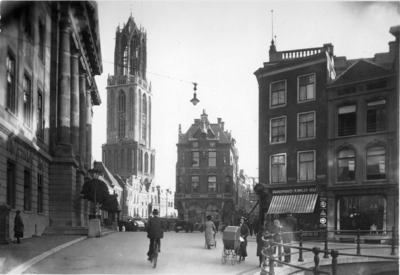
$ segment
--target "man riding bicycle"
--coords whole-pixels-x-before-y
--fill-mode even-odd
[[[161,241],[159,240],[164,237],[163,236],[164,228],[165,228],[164,221],[159,218],[158,216],[159,212],[158,209],[154,209],[152,213],[153,217],[149,219],[146,230],[147,232],[147,236],[150,240],[149,250],[147,254],[149,259],[147,260],[152,261],[153,254],[154,242],[156,241],[158,245],[158,252],[160,252]]]

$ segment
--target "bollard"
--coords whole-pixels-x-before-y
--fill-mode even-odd
[[[392,230],[392,244],[391,249],[392,247],[391,251],[391,255],[396,255],[395,250],[395,228],[393,225]]]
[[[339,252],[336,250],[331,250],[332,264],[332,275],[337,275],[337,259],[339,255]]]
[[[302,262],[304,261],[303,257],[302,244],[303,246],[302,235],[302,230],[300,230],[300,235],[299,244],[300,248],[299,253],[299,257],[298,261],[301,262]]]
[[[274,260],[274,256],[270,256],[272,257],[269,257],[269,274],[271,275],[275,275],[274,268],[274,262],[275,264]]]
[[[360,248],[360,229],[358,229],[357,232],[357,255],[361,255]]]
[[[312,252],[313,250],[314,255],[314,259],[315,267],[314,266],[313,271],[314,275],[318,275],[320,270],[320,269],[319,265],[320,261],[318,254],[320,253],[320,248],[318,247],[313,247]]]
[[[325,246],[324,248],[325,252],[323,258],[329,258],[328,251],[328,230],[326,227],[325,234]]]

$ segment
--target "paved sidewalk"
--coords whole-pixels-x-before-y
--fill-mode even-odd
[[[87,239],[87,236],[77,235],[48,235],[44,236],[33,237],[21,239],[21,244],[11,243],[7,245],[0,245],[0,274],[21,274],[31,266],[43,259],[60,250],[77,242]],[[107,234],[117,232],[115,231],[109,230],[102,232],[103,236]]]

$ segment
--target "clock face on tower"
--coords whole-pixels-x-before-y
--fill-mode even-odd
[[[194,142],[193,145],[194,148],[197,148],[198,147],[198,143],[196,142]]]

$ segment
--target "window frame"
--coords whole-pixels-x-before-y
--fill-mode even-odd
[[[366,122],[366,127],[365,131],[367,134],[371,134],[383,132],[387,131],[388,123],[388,107],[386,98],[383,98],[379,99],[366,101],[366,119],[365,124]],[[371,123],[370,124],[368,123],[369,119],[369,115],[368,114],[369,110],[374,110],[372,109],[376,110],[380,109],[385,111],[384,125],[384,129],[382,130],[378,129],[374,131],[368,131],[369,128],[368,128]],[[383,101],[385,102],[381,104],[377,104],[369,106],[370,103],[379,102],[381,101]],[[376,121],[374,125],[376,127],[374,128],[379,128],[378,122]]]
[[[316,99],[316,73],[314,72],[315,73],[310,73],[302,75],[297,76],[297,103],[299,104],[308,102],[317,100]],[[313,88],[314,86],[313,93],[313,98],[311,99],[300,100],[300,78],[306,77],[312,75],[313,77]]]
[[[208,176],[207,179],[207,191],[208,193],[213,193],[213,194],[217,193],[217,176]],[[214,183],[215,184],[214,191],[212,192],[210,190],[210,183]],[[215,178],[215,181],[214,182],[210,181],[211,178]]]
[[[300,140],[306,140],[315,139],[316,137],[316,111],[310,111],[308,112],[302,112],[297,114],[297,139]],[[310,114],[312,113],[313,115],[313,133],[314,135],[310,137],[301,137],[300,134],[300,116],[303,115]],[[307,124],[308,126],[308,121]]]
[[[23,197],[24,195],[23,207],[24,211],[31,211],[32,207],[32,188],[31,173],[29,169],[24,169],[24,190]]]
[[[43,206],[43,197],[44,193],[43,186],[43,175],[38,173],[37,174],[37,213],[44,213]]]
[[[23,76],[22,92],[23,94],[23,123],[26,127],[31,128],[32,112],[32,79],[30,75],[29,75],[26,71]],[[25,96],[27,93],[27,100],[25,104]],[[25,88],[25,80],[27,85]]]
[[[287,117],[285,116],[281,116],[279,117],[275,117],[270,119],[269,127],[270,133],[269,138],[270,144],[281,144],[286,143],[287,139]],[[272,133],[272,124],[273,120],[276,120],[284,118],[284,141],[272,141],[273,138]],[[278,135],[277,135],[278,137],[280,136]]]
[[[356,150],[353,148],[342,148],[336,151],[336,182],[341,183],[349,182],[353,182],[356,181],[357,161],[356,156],[357,158]],[[353,159],[354,161],[354,179],[340,180],[339,169],[340,169],[339,162],[341,160],[345,160],[350,161],[348,160]],[[339,155],[340,151],[351,150],[352,150],[354,154],[354,157],[344,157],[340,158]]]
[[[357,135],[357,105],[354,101],[354,103],[343,105],[338,105],[336,109],[337,113],[336,120],[337,118],[337,126],[336,133],[337,137],[346,137],[353,136]],[[355,115],[355,120],[354,118],[355,124],[354,129],[354,133],[348,134],[339,134],[340,132],[340,124],[339,126],[340,121],[339,116],[342,115],[339,110],[343,107],[350,107],[348,106],[353,106],[355,107],[355,111],[354,112],[350,112],[356,114]],[[344,114],[349,114],[351,113],[349,112],[345,113]],[[344,131],[343,129],[342,131]]]
[[[225,175],[224,184],[224,193],[230,194],[231,192],[231,178],[233,178],[229,175]],[[227,191],[228,189],[228,193]]]
[[[215,151],[209,151],[208,154],[208,167],[216,167],[217,165],[217,152]],[[211,165],[211,163],[209,163],[213,160],[215,161],[215,165]],[[213,157],[210,156],[210,154],[215,154],[215,156]]]
[[[15,209],[16,207],[16,165],[13,161],[7,160],[7,176],[6,181],[7,179],[6,203],[11,206],[11,208]]]
[[[287,104],[287,81],[286,79],[282,79],[284,80],[274,81],[269,83],[269,105],[270,109],[285,107]],[[285,86],[284,93],[284,102],[283,104],[279,104],[273,105],[272,102],[272,85],[280,82],[284,82],[284,88]]]
[[[308,150],[304,151],[298,151],[297,154],[297,171],[298,177],[297,181],[300,182],[314,182],[316,179],[316,150]],[[313,154],[313,179],[309,179],[303,180],[300,178],[300,155],[303,153],[309,153],[312,152]],[[305,163],[304,161],[303,163]]]
[[[37,92],[37,98],[36,111],[37,109],[36,116],[36,120],[37,124],[36,135],[37,137],[43,140],[44,138],[44,100],[43,93],[41,89],[38,89]]]
[[[18,110],[16,85],[16,76],[17,68],[16,55],[9,49],[8,48],[6,59],[6,82],[7,95],[6,104],[6,109],[13,114],[16,115]],[[10,72],[10,77],[12,77],[11,85],[9,85],[8,78],[9,71],[8,64],[8,63],[10,59],[13,63],[13,70],[12,75]]]
[[[192,151],[191,154],[191,167],[200,167],[200,151]],[[194,162],[195,159],[199,160],[197,162],[197,166]],[[199,154],[198,155],[198,157],[195,157],[195,153]]]
[[[46,31],[46,27],[44,21],[45,20],[39,19],[38,24],[38,37],[39,41],[38,42],[38,55],[39,59],[43,62],[44,65],[45,59],[45,49]]]
[[[192,193],[199,193],[200,181],[200,176],[198,175],[194,176],[191,176],[190,181],[191,179],[190,183],[191,189],[190,188],[191,192]],[[197,186],[195,189],[193,183],[196,183],[197,182]],[[193,181],[194,178],[197,178],[198,180],[199,181]]]
[[[388,155],[387,148],[385,145],[381,144],[378,144],[369,146],[365,149],[365,171],[364,176],[366,181],[370,182],[371,181],[387,181],[389,177],[388,172],[389,172],[388,167],[389,167],[388,160]],[[384,157],[385,163],[385,178],[373,179],[368,179],[368,151],[372,148],[376,148],[378,147],[382,147],[385,151]]]
[[[270,155],[270,159],[269,157],[270,162],[269,166],[270,174],[270,183],[273,184],[282,184],[287,182],[287,154],[285,153],[280,153],[276,154]],[[273,164],[272,159],[273,157],[277,157],[279,156],[283,156],[285,162],[283,166],[284,168],[284,180],[282,181],[275,182],[271,179],[273,179],[273,174],[272,176],[273,170]]]

